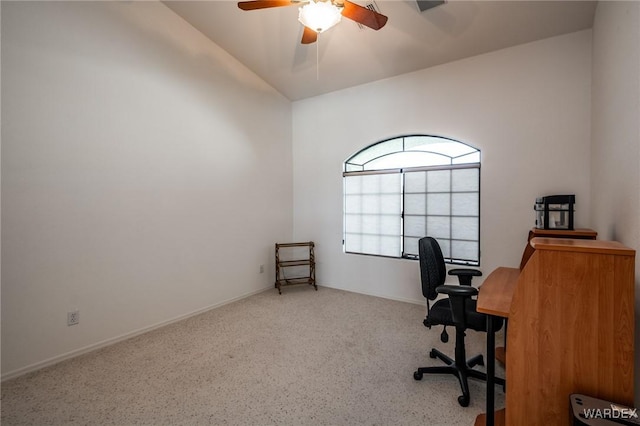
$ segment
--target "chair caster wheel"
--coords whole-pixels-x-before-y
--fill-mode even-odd
[[[470,400],[469,396],[462,395],[458,397],[458,401],[461,407],[467,407],[469,404]]]
[[[429,357],[433,359],[435,359],[437,357],[436,353],[434,349],[432,349],[429,353]]]
[[[415,371],[413,375],[414,379],[418,381],[422,380],[423,376],[423,373],[419,372],[420,371]]]

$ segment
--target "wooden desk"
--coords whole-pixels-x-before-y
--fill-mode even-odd
[[[483,425],[492,426],[497,423],[504,426],[504,410],[498,413],[494,413],[495,357],[495,335],[493,317],[508,318],[510,310],[512,299],[520,273],[520,269],[516,268],[499,267],[487,277],[480,288],[476,310],[488,315],[487,338],[487,358],[486,362],[487,376],[486,407],[486,414],[481,414],[476,420],[476,426]]]
[[[527,425],[570,426],[569,397],[574,392],[630,406],[634,403],[634,279],[635,251],[617,242],[609,241],[548,238],[532,238],[531,244],[535,251],[518,276],[513,268],[499,268],[487,277],[480,289],[478,301],[478,311],[509,318],[506,378],[505,412],[500,414],[506,425],[515,426],[526,420]],[[487,334],[487,424],[493,424],[494,417],[492,396],[493,385],[488,378],[493,375],[493,361],[489,352],[493,353],[492,333]],[[480,415],[475,424],[480,424],[483,419]]]

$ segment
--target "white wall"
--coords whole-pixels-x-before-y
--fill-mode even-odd
[[[592,220],[602,239],[618,240],[639,252],[640,248],[640,31],[640,2],[600,2],[596,10],[593,32],[593,64],[592,153]],[[635,338],[636,358],[635,371],[636,407],[640,406],[640,321],[640,254],[636,253],[636,310]]]
[[[518,266],[528,232],[534,223],[533,205],[537,196],[554,194],[575,193],[577,198],[576,227],[590,226],[590,135],[591,31],[587,30],[507,49],[293,103],[294,218],[294,239],[316,241],[317,279],[322,285],[387,297],[424,303],[419,287],[417,262],[344,254],[342,250],[342,162],[356,151],[376,141],[404,134],[421,133],[447,136],[470,144],[482,150],[481,200],[481,269],[488,273],[498,266]]]
[[[202,309],[273,287],[273,242],[292,238],[292,188],[291,103],[159,2],[2,2],[2,376],[6,378]],[[80,325],[66,327],[67,310],[80,310]],[[267,266],[264,274],[259,274],[259,264]]]

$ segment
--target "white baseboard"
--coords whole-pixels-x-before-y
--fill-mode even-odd
[[[372,292],[356,291],[351,289],[347,289],[339,287],[323,284],[322,285],[318,284],[318,286],[340,290],[358,294],[362,294],[392,300],[404,302],[413,304],[424,305],[426,306],[426,300],[424,299],[419,300],[415,299],[411,299],[398,297],[393,297],[388,295],[380,294]]]
[[[250,292],[188,313],[145,327],[111,338],[59,355],[9,372],[2,374],[0,381],[3,382],[20,376],[61,362],[111,345],[134,337],[165,326],[220,307],[274,288],[272,285],[267,287]]]

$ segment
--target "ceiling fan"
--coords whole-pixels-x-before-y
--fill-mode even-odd
[[[238,2],[238,7],[244,11],[296,5],[300,5],[299,16],[299,21],[303,24],[304,28],[301,44],[314,43],[317,39],[317,35],[337,24],[342,16],[375,30],[381,29],[387,22],[387,17],[375,11],[346,0],[251,0]]]

